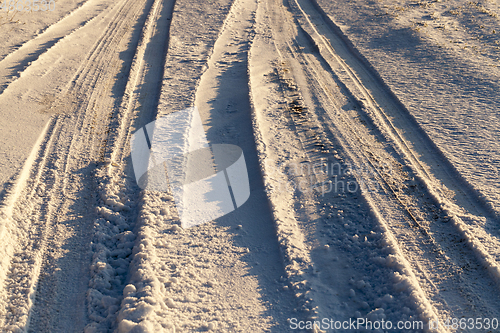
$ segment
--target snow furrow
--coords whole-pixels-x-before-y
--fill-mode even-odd
[[[23,44],[13,52],[10,53],[0,61],[0,96],[9,85],[23,75],[23,72],[27,70],[41,55],[47,52],[63,38],[68,38],[76,31],[82,28],[91,21],[99,16],[100,13],[109,10],[113,3],[108,0],[87,0],[84,4],[79,7],[57,22],[52,24],[34,38]]]
[[[498,250],[500,246],[500,235],[497,227],[499,217],[485,196],[472,187],[447,159],[410,115],[406,109],[394,98],[391,92],[387,97],[379,92],[387,89],[382,83],[382,88],[374,88],[372,83],[378,81],[378,75],[374,74],[370,65],[367,70],[362,69],[363,65],[363,59],[356,63],[354,59],[358,58],[355,51],[351,51],[350,66],[361,72],[357,75],[346,63],[329,50],[322,53],[327,59],[333,56],[349,75],[356,85],[354,92],[357,98],[367,104],[368,109],[375,110],[373,117],[380,127],[384,129],[416,169],[417,173],[422,179],[434,198],[451,217],[457,231],[463,235],[469,247],[477,256],[500,286],[500,254]],[[316,42],[325,46],[325,50],[331,49],[333,44],[343,52],[348,52],[352,47],[338,28],[334,26],[333,33],[315,31],[318,40]],[[322,18],[328,26],[334,25],[325,13],[318,9],[322,14]],[[364,88],[360,78],[369,84]],[[386,105],[385,110],[381,109],[378,105]],[[408,140],[412,143],[411,147],[407,144]],[[314,0],[315,8],[319,8]],[[341,34],[336,37],[334,33]],[[449,195],[451,189],[453,196]]]
[[[311,36],[320,49],[320,52],[335,69],[337,63],[348,76],[347,83],[352,94],[366,109],[375,122],[397,146],[402,155],[406,157],[433,197],[436,203],[450,216],[458,232],[462,234],[470,248],[489,271],[496,282],[500,285],[500,267],[498,263],[500,259],[498,251],[500,240],[497,230],[481,230],[481,236],[489,242],[483,245],[469,228],[474,227],[474,223],[468,227],[460,217],[458,204],[465,202],[481,202],[483,207],[473,210],[473,212],[490,220],[496,220],[483,197],[470,197],[474,191],[466,193],[457,187],[470,187],[427,136],[420,128],[414,125],[414,121],[408,119],[406,125],[402,121],[408,114],[404,108],[398,107],[399,101],[391,101],[394,97],[390,94],[384,94],[384,87],[378,89],[373,87],[373,77],[369,70],[363,69],[363,64],[353,62],[352,66],[356,66],[358,74],[341,59],[328,41],[347,52],[347,46],[342,46],[333,32],[322,31],[322,35],[305,12],[299,1],[297,4],[307,20],[307,24],[313,29]],[[421,137],[419,141],[413,140],[411,149],[400,132],[389,119],[385,112],[377,105],[385,105],[385,110],[391,110],[391,116],[396,119],[400,129],[419,128]],[[438,173],[453,178],[441,179],[433,174],[440,171],[429,170],[421,160],[439,159],[438,164],[447,171]],[[448,193],[452,189],[456,195],[451,199]],[[421,154],[420,159],[416,157],[412,148]],[[365,81],[369,82],[371,91],[363,85]],[[355,86],[349,86],[349,82],[353,82]],[[415,138],[414,134],[409,138]],[[309,11],[313,10],[312,6]]]
[[[126,285],[129,276],[133,277],[134,264],[129,266],[136,256],[133,252],[136,243],[140,241],[141,214],[137,207],[141,207],[144,199],[138,195],[139,190],[130,177],[124,176],[132,171],[127,156],[129,141],[133,128],[143,125],[155,116],[166,51],[168,46],[169,28],[175,1],[164,3],[158,0],[153,3],[142,32],[142,36],[133,61],[122,104],[115,108],[111,114],[112,122],[108,125],[110,129],[102,155],[105,165],[98,170],[101,198],[107,207],[97,208],[101,218],[95,221],[96,233],[93,244],[95,254],[93,258],[90,286],[87,296],[90,319],[94,322],[87,325],[86,332],[98,332],[116,329],[120,332],[129,330],[122,328],[127,321],[120,304],[125,304],[129,292]],[[114,285],[111,291],[108,291],[110,285]],[[124,205],[125,200],[130,203]]]
[[[119,9],[123,10],[127,1],[123,0],[85,24],[82,28],[61,39],[47,51],[39,56],[27,69],[23,71],[23,75],[10,84],[8,89],[4,90],[0,97],[2,123],[0,121],[0,139],[4,145],[9,145],[17,147],[6,152],[6,158],[0,160],[0,196],[3,196],[4,182],[12,178],[22,166],[45,125],[53,114],[68,112],[67,105],[75,105],[78,101],[78,97],[83,96],[84,92],[68,94],[69,90],[81,71],[86,71],[85,67],[88,62],[87,54],[92,54],[104,37],[102,32],[108,28],[111,20],[115,18]],[[101,64],[101,69],[105,69],[105,65]]]
[[[293,90],[298,86],[317,95],[316,101],[291,96],[288,107],[292,115],[297,114],[296,130],[304,148],[314,153],[306,159],[307,163],[315,159],[314,140],[309,139],[316,137],[321,143],[316,151],[328,152],[332,150],[320,130],[301,128],[310,116],[306,110],[317,102],[325,111],[318,113],[321,123],[337,124],[329,129],[333,137],[340,141],[356,168],[355,173],[363,192],[379,222],[401,274],[411,281],[408,287],[414,298],[413,303],[419,308],[420,318],[427,323],[432,319],[468,315],[467,304],[473,299],[474,305],[481,308],[480,313],[495,315],[498,299],[489,295],[496,295],[496,288],[492,287],[490,278],[484,275],[481,265],[492,258],[476,249],[475,243],[468,249],[458,249],[456,243],[471,240],[470,235],[464,235],[460,228],[454,227],[454,218],[442,203],[442,199],[434,194],[434,188],[425,181],[430,173],[415,156],[394,125],[385,123],[388,119],[378,106],[363,81],[335,52],[328,42],[318,33],[317,26],[324,30],[325,26],[320,23],[321,16],[309,5],[307,14],[299,7],[305,3],[299,1],[290,5],[298,24],[299,37],[282,51],[285,55],[289,52],[298,60],[285,58],[286,72],[293,72],[298,81],[284,84]],[[447,306],[460,297],[463,301],[461,310]],[[315,64],[310,52],[315,49],[323,58]],[[456,280],[445,280],[439,277],[448,275],[457,276]],[[378,183],[380,188],[375,192],[368,186]],[[300,66],[304,66],[306,75],[298,74]],[[377,141],[386,143],[386,148],[376,143]],[[395,288],[402,283],[396,279]],[[272,202],[287,201],[282,198]],[[439,156],[439,152],[433,152],[430,148],[431,153]],[[494,267],[492,277],[496,280]],[[484,266],[490,269],[490,262]],[[415,256],[417,248],[420,254]],[[435,180],[431,185],[439,183]]]
[[[278,331],[288,331],[284,325],[294,305],[293,299],[274,290],[281,282],[282,271],[271,218],[259,179],[249,115],[246,57],[249,40],[252,36],[253,17],[256,6],[254,1],[239,0],[226,3],[228,11],[214,20],[210,8],[205,18],[183,20],[181,15],[188,2],[177,0],[172,25],[178,39],[181,35],[188,49],[179,45],[179,40],[171,40],[165,68],[175,68],[179,59],[178,55],[189,52],[189,75],[182,74],[182,80],[193,79],[194,91],[171,83],[175,78],[164,79],[157,118],[179,110],[165,97],[177,91],[186,95],[182,101],[193,99],[204,122],[208,140],[214,143],[236,143],[243,149],[252,186],[251,197],[247,203],[234,212],[211,222],[182,230],[172,194],[145,190],[137,223],[137,237],[127,285],[118,318],[118,333],[136,330],[173,332],[206,330],[240,332],[261,331],[275,327]],[[195,23],[204,25],[206,34],[199,37],[190,27]],[[200,48],[190,42],[206,38]],[[197,64],[205,62],[205,54],[208,58],[205,67]],[[270,304],[281,303],[276,310]],[[182,33],[177,30],[186,27]]]
[[[397,297],[398,301],[416,309],[422,319],[427,320],[435,318],[435,312],[426,300],[412,271],[401,252],[397,242],[384,224],[377,227],[371,226],[366,219],[373,215],[378,216],[377,209],[372,205],[372,214],[364,203],[367,217],[357,216],[353,218],[367,221],[362,223],[357,232],[371,230],[365,240],[367,247],[357,243],[359,235],[355,234],[348,239],[330,234],[328,229],[333,213],[336,209],[348,218],[342,220],[346,229],[352,217],[350,203],[337,200],[345,196],[354,202],[358,201],[356,196],[352,197],[343,193],[323,193],[318,189],[316,199],[314,195],[300,194],[295,198],[289,198],[280,185],[281,181],[275,170],[271,170],[277,166],[265,167],[276,154],[267,145],[274,147],[272,137],[268,134],[274,131],[267,127],[264,114],[273,114],[271,110],[274,106],[258,96],[269,96],[269,88],[266,88],[267,94],[260,92],[265,85],[259,77],[272,75],[272,71],[266,74],[262,68],[253,75],[255,81],[252,85],[256,91],[253,95],[256,106],[256,131],[260,134],[257,142],[261,142],[262,160],[264,169],[269,175],[267,179],[272,202],[275,206],[279,237],[282,238],[286,256],[292,266],[286,270],[291,274],[293,286],[303,305],[303,309],[309,313],[308,320],[312,320],[324,318],[346,319],[354,315],[361,317],[361,312],[367,313],[369,318],[377,318],[376,313],[381,313],[383,317],[393,320],[399,315],[401,319],[412,311],[407,308],[405,314],[396,314],[388,311],[384,315],[384,308],[379,308],[389,299]],[[322,123],[316,123],[312,112],[305,111],[314,104],[306,97],[301,97],[300,88],[304,89],[303,85],[297,82],[289,75],[285,75],[285,90],[292,90],[292,94],[284,94],[289,103],[286,107],[294,120],[294,129],[301,141],[301,146],[306,150],[307,158],[303,161],[310,165],[320,165],[324,163],[322,159],[327,160],[329,165],[334,161],[344,163],[335,150],[340,150],[344,148],[333,146],[321,131]],[[373,278],[365,277],[356,282],[356,275],[363,274],[361,269],[356,273],[351,273],[349,268],[356,266],[355,261],[347,255],[341,253],[342,244],[349,244],[355,240],[351,246],[355,247],[357,252],[367,251],[367,257],[372,257],[374,263],[385,262],[387,267],[381,266],[384,270],[388,268],[384,282],[395,280],[395,286],[386,286],[392,289],[389,298],[381,294],[377,300],[377,292],[368,287],[362,287],[374,283]],[[308,234],[311,223],[315,225],[317,232],[305,238],[313,237],[306,243],[312,242],[312,245],[304,245],[304,241],[299,241],[300,230],[288,223],[293,232],[288,231],[279,226],[288,214],[294,219],[287,211],[287,207],[293,207],[299,203],[302,208],[297,210],[301,226]],[[309,246],[315,246],[316,250],[311,252],[314,265],[292,254],[303,249],[313,249]],[[297,74],[298,69],[286,63],[300,62],[300,56],[297,60],[285,57],[278,61],[287,65],[281,72]],[[348,307],[351,311],[342,308],[343,299],[352,299],[362,303],[362,307],[352,305]],[[325,280],[317,278],[316,274],[325,275],[336,275],[335,285],[329,285]],[[280,53],[285,54],[293,49],[305,51],[303,47],[291,44],[288,49],[282,48]],[[342,173],[336,176],[338,181],[352,182]],[[277,46],[284,41],[283,35],[276,33]],[[290,147],[294,145],[280,139],[280,147]],[[264,51],[260,51],[256,57],[261,60]],[[297,187],[292,187],[287,191],[297,192]],[[274,18],[270,20],[282,22],[282,18]],[[349,287],[355,287],[350,290],[351,296],[346,295]],[[278,122],[277,127],[282,131],[282,123]],[[302,277],[303,281],[293,281],[298,277]],[[302,182],[299,178],[294,179],[295,183]],[[327,224],[326,228],[322,224],[322,218]],[[409,295],[412,301],[405,300]],[[322,242],[326,242],[324,247],[320,246]],[[333,266],[331,272],[327,266]],[[277,121],[275,114],[272,121]],[[262,48],[262,44],[254,48]],[[303,270],[297,269],[304,265]],[[354,274],[345,278],[344,275]],[[416,318],[409,315],[408,319]],[[310,140],[316,137],[320,140]],[[359,289],[360,296],[355,290]],[[300,193],[306,189],[299,189]],[[323,232],[331,236],[322,235]],[[383,221],[380,215],[378,220]],[[376,308],[371,308],[374,303]],[[293,160],[292,156],[287,157]],[[303,210],[309,213],[304,214]]]
[[[114,10],[110,13],[112,18],[102,37],[98,39],[93,50],[84,62],[72,83],[71,92],[80,96],[80,102],[76,106],[75,115],[73,121],[68,118],[62,132],[73,133],[64,137],[70,138],[66,144],[64,139],[58,145],[57,150],[67,153],[61,156],[62,162],[58,168],[61,172],[60,179],[56,182],[61,183],[61,190],[55,192],[60,192],[64,194],[63,201],[55,195],[48,206],[60,205],[59,210],[68,211],[71,206],[75,193],[85,186],[85,182],[92,181],[93,170],[84,171],[85,176],[80,179],[81,183],[75,182],[75,178],[68,177],[76,168],[84,166],[88,162],[82,152],[89,151],[87,158],[98,160],[102,154],[101,147],[103,138],[98,138],[105,133],[109,117],[107,109],[112,105],[108,99],[103,99],[110,81],[116,74],[112,72],[108,74],[105,68],[114,63],[109,69],[119,69],[116,52],[125,34],[129,33],[128,22],[134,21],[142,9],[141,5],[131,6],[125,1],[116,5]],[[45,278],[43,289],[38,292],[38,298],[49,302],[56,306],[60,301],[58,293],[69,283],[76,283],[78,292],[75,296],[78,301],[78,305],[73,311],[78,319],[77,325],[83,329],[86,323],[84,290],[89,286],[85,285],[90,283],[92,287],[103,287],[95,279],[90,281],[86,272],[87,256],[80,257],[76,256],[76,265],[75,274],[82,270],[86,273],[71,282],[70,277],[64,278],[57,277],[51,278]],[[61,330],[71,319],[71,312],[63,313],[57,324],[47,319],[55,317],[51,307],[40,306],[35,303],[35,317],[32,321],[33,330]],[[82,239],[69,242],[81,249],[83,254],[87,253],[90,239],[89,226],[92,217],[85,217],[86,222],[79,226],[75,226],[72,230]],[[53,270],[50,266],[57,265],[64,267],[64,259],[45,259],[50,263],[44,263],[44,275]],[[47,217],[39,217],[40,221],[49,220],[56,213],[48,211]],[[102,253],[99,248],[93,247],[95,257],[100,257]],[[89,301],[90,310],[88,317],[94,319],[93,315],[95,311]],[[95,223],[96,234],[99,235],[99,219]],[[93,196],[87,192],[86,196],[92,205]],[[99,186],[91,187],[87,191],[101,190]],[[103,182],[97,172],[95,182]],[[55,246],[59,240],[53,238],[51,246]],[[90,268],[94,272],[99,273],[95,265]],[[71,257],[75,257],[76,252],[69,255],[67,260]],[[119,221],[113,221],[121,227]],[[101,107],[105,112],[99,112]],[[84,112],[90,109],[94,112]],[[107,203],[113,208],[116,206]],[[124,209],[124,205],[118,208]]]
[[[31,225],[23,223],[17,216],[21,206],[27,202],[32,202],[37,200],[37,196],[41,194],[42,188],[40,185],[40,180],[42,176],[41,170],[46,166],[49,155],[47,148],[53,144],[54,136],[51,134],[58,130],[58,124],[55,120],[48,123],[39,140],[40,140],[33,148],[33,150],[23,169],[16,180],[15,184],[8,194],[0,213],[2,218],[0,226],[0,238],[2,246],[1,251],[3,255],[1,266],[0,286],[4,292],[8,292],[9,286],[6,286],[7,280],[12,278],[9,273],[12,259],[16,256],[16,252],[22,242],[22,238]],[[35,257],[35,262],[33,267],[34,273],[28,274],[27,278],[32,279],[26,282],[28,304],[24,305],[16,304],[26,311],[23,315],[25,317],[20,321],[26,323],[29,321],[29,309],[32,305],[33,301],[33,295],[36,291],[37,277],[37,273],[39,265],[39,258]],[[0,312],[6,315],[10,303],[12,304],[13,299],[3,295],[0,304]],[[22,267],[22,271],[26,272],[26,267]],[[6,325],[3,320],[1,326]]]
[[[49,145],[44,147],[42,153],[37,159],[45,162],[32,165],[29,159],[25,165],[34,176],[31,192],[39,195],[32,200],[33,195],[24,190],[17,196],[30,194],[26,198],[9,204],[16,208],[15,219],[23,219],[28,224],[18,227],[16,238],[20,241],[14,248],[17,254],[12,263],[7,283],[5,299],[12,304],[3,312],[8,320],[4,330],[67,331],[69,327],[83,330],[87,321],[85,306],[85,292],[88,288],[89,279],[88,270],[92,227],[93,209],[88,210],[88,205],[95,206],[94,200],[103,201],[113,209],[124,210],[127,206],[123,204],[119,205],[108,198],[95,198],[93,192],[100,189],[91,184],[105,179],[92,178],[93,171],[92,160],[96,161],[103,156],[102,146],[107,127],[110,123],[110,114],[115,98],[119,99],[119,90],[115,90],[116,97],[109,98],[111,85],[119,71],[127,75],[126,58],[120,59],[116,50],[124,50],[137,44],[137,30],[128,27],[139,18],[144,7],[139,2],[131,6],[127,1],[121,1],[107,15],[102,35],[94,44],[92,51],[85,59],[66,92],[79,97],[78,103],[68,104],[64,95],[54,104],[60,108],[65,107],[67,115],[56,116],[49,134]],[[129,236],[117,233],[115,239],[127,243]],[[73,34],[85,33],[91,23]],[[60,244],[73,248],[71,252],[66,253]],[[123,270],[123,263],[118,260],[118,267],[122,267],[122,275],[126,273],[127,267]],[[67,39],[62,39],[57,45],[62,48]],[[77,294],[72,294],[67,285],[72,285]],[[101,252],[94,248],[96,257],[101,256]],[[97,219],[96,224],[97,233],[101,221]],[[120,80],[115,83],[116,89],[120,89]],[[91,304],[90,314],[96,313]],[[23,185],[23,179],[19,179],[19,186]],[[66,303],[72,303],[71,308],[66,307]],[[75,214],[75,219],[71,218],[71,213]],[[20,263],[17,258],[24,258]],[[60,312],[61,307],[67,310]]]

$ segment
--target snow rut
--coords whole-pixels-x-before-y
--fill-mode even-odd
[[[255,1],[237,1],[231,4],[228,13],[214,20],[211,14],[196,20],[175,16],[172,23],[176,39],[170,44],[166,66],[169,70],[162,89],[157,118],[178,110],[166,96],[177,91],[186,94],[185,99],[196,105],[206,126],[208,140],[212,143],[230,143],[239,145],[244,151],[252,187],[252,195],[248,202],[236,211],[213,222],[182,230],[173,199],[169,193],[145,191],[141,203],[137,227],[137,237],[128,282],[118,317],[118,331],[123,332],[141,329],[155,331],[202,331],[206,330],[240,332],[269,330],[288,331],[283,325],[292,312],[295,303],[288,293],[281,294],[276,289],[282,286],[282,269],[271,217],[260,180],[251,129],[246,60],[256,5]],[[188,75],[196,82],[196,90],[179,88],[175,77],[170,77],[180,62],[195,74]],[[204,47],[197,47],[199,39],[213,39],[213,46],[205,61]],[[203,35],[189,29],[194,22],[208,28]],[[187,3],[180,2],[176,14],[181,14]],[[207,64],[199,67],[200,61]]]
[[[314,31],[309,32],[317,45],[323,45],[321,54],[332,67],[338,66],[338,71],[345,75],[348,88],[366,109],[373,121],[394,144],[399,153],[409,161],[437,204],[449,215],[458,232],[462,235],[472,251],[485,266],[496,281],[500,283],[500,254],[498,250],[500,243],[500,235],[497,227],[499,218],[493,207],[484,196],[473,188],[446,158],[404,107],[381,80],[373,69],[351,45],[347,39],[313,0],[308,7],[309,14],[301,9],[304,15],[321,15],[320,24],[316,23]],[[313,19],[309,19],[308,24],[312,25]]]
[[[320,10],[315,1],[307,2],[296,1],[303,16],[312,30],[306,29],[316,45],[321,48],[320,53],[329,64],[339,75],[354,98],[358,100],[365,111],[385,136],[395,144],[395,150],[403,157],[403,161],[414,169],[415,176],[419,179],[429,192],[437,208],[443,210],[479,260],[488,270],[494,279],[499,283],[500,272],[498,247],[499,235],[495,227],[497,220],[494,211],[483,197],[478,193],[461,177],[453,166],[443,155],[401,104],[379,79],[370,67],[366,65],[356,52],[345,42],[345,38],[337,27],[325,29],[333,25],[330,19]],[[454,197],[450,197],[449,190],[453,191]],[[315,23],[315,16],[321,16]],[[463,214],[464,208],[469,214]],[[473,213],[475,217],[468,215]],[[480,227],[484,223],[485,227]]]
[[[5,210],[10,233],[1,236],[19,240],[6,242],[6,255],[3,265],[7,273],[3,286],[1,305],[4,331],[45,331],[56,332],[85,331],[107,331],[113,327],[114,319],[122,293],[135,237],[132,232],[136,214],[133,209],[138,193],[120,173],[108,177],[107,172],[119,164],[103,160],[110,153],[106,143],[113,142],[112,149],[122,148],[127,143],[113,138],[126,136],[130,128],[117,126],[119,120],[130,126],[128,100],[121,109],[122,97],[126,89],[136,89],[137,73],[143,71],[145,61],[156,63],[154,68],[162,68],[164,52],[145,55],[145,47],[152,40],[151,26],[159,26],[163,40],[157,40],[164,50],[173,1],[163,7],[151,0],[144,3],[120,1],[106,15],[104,30],[65,92],[53,105],[64,111],[63,115],[54,116],[42,137],[47,137],[34,152],[35,158],[26,162],[26,170],[21,176]],[[126,87],[126,80],[116,80],[117,75],[129,76],[130,66],[139,41],[141,41],[131,75],[132,86]],[[151,9],[151,15],[141,37],[141,29]],[[68,103],[66,94],[76,96],[74,103]],[[67,39],[63,39],[57,44],[63,48]],[[162,71],[154,82],[158,86]]]
[[[382,232],[375,243],[387,248],[367,262],[395,268],[391,295],[404,301],[408,294],[414,309],[425,323],[434,318],[471,317],[485,315],[496,317],[499,302],[498,289],[492,282],[498,282],[497,249],[497,234],[493,228],[495,218],[482,199],[471,193],[466,194],[458,187],[469,188],[388,89],[381,82],[372,69],[346,41],[339,31],[313,1],[289,1],[289,8],[293,16],[273,17],[274,21],[288,21],[288,28],[274,27],[272,32],[279,55],[276,75],[279,79],[287,102],[286,106],[279,105],[292,123],[277,125],[293,129],[307,158],[297,158],[304,166],[334,164],[338,162],[337,152],[353,165],[355,179],[366,201],[367,214],[378,221],[373,227],[363,221],[363,216],[354,216],[360,224],[359,228]],[[340,203],[333,204],[335,196],[328,195],[311,196],[311,207],[320,203],[324,205],[319,211],[319,221],[315,219],[316,236],[328,232],[321,224],[321,219],[326,222]],[[330,317],[327,300],[322,300],[313,276],[302,283],[311,298],[303,303],[318,305],[312,317]],[[455,205],[463,203],[470,210],[467,201],[480,202],[480,208],[472,209],[478,220],[486,221],[487,228],[480,230],[480,238],[473,235],[472,230],[480,229],[473,222],[466,226]],[[279,206],[288,206],[304,202],[307,195],[299,194],[295,199],[276,192],[280,182],[275,174],[268,176],[272,202]],[[265,127],[265,116],[261,116],[260,130],[264,143],[261,149],[267,159],[274,154],[276,159],[283,165],[283,157],[268,147],[273,145],[272,128]],[[373,305],[385,303],[369,298],[365,308],[354,305],[348,317],[358,310],[358,315],[370,315]],[[302,260],[311,269],[322,273],[324,262],[316,258],[310,262]],[[312,214],[305,203],[294,213],[305,219]],[[290,251],[297,247],[297,242],[283,231],[285,243],[289,243]],[[257,105],[265,115],[269,112],[270,103],[260,101],[264,106]],[[458,198],[453,202],[445,186],[456,191]],[[282,209],[276,209],[277,218],[291,215]],[[337,186],[340,176],[328,174],[334,178],[326,181]],[[312,227],[302,227],[308,247],[307,235]],[[256,79],[255,90],[267,80]],[[314,172],[311,186],[320,180]],[[422,161],[434,160],[429,169]],[[401,317],[402,313],[391,313],[390,318]],[[357,293],[350,298],[362,302]],[[359,233],[353,236],[355,242],[360,238]],[[309,236],[316,242],[322,237]],[[330,286],[331,293],[335,294],[336,287]],[[300,177],[294,177],[295,185],[300,181]],[[273,76],[272,70],[263,76]],[[284,32],[296,31],[289,36]],[[452,308],[448,304],[460,304]],[[471,216],[464,216],[470,222]],[[343,265],[336,265],[340,271]],[[469,244],[465,248],[460,243]],[[472,310],[476,306],[482,310]]]
[[[299,63],[312,65],[291,50],[311,52],[291,41],[283,31],[289,31],[288,25],[282,29],[273,25],[273,36],[278,54],[277,59],[268,59],[269,63],[277,64],[276,72],[266,67],[255,69],[251,77],[254,105],[256,109],[255,121],[263,167],[278,228],[278,234],[284,254],[289,283],[301,304],[302,314],[310,323],[327,318],[343,321],[355,317],[364,317],[374,320],[388,319],[395,323],[399,320],[414,321],[435,316],[404,260],[393,237],[384,224],[377,223],[377,214],[366,200],[360,197],[359,187],[348,191],[347,186],[356,185],[356,178],[346,170],[361,164],[350,158],[344,150],[349,146],[340,141],[327,126],[330,120],[321,119],[314,110],[314,97],[309,96],[299,69]],[[255,42],[252,53],[254,66],[262,62],[262,58],[273,50]],[[328,172],[343,189],[332,191],[326,188],[333,183],[310,169],[328,167]],[[277,15],[270,18],[273,22],[286,22],[287,18]],[[269,92],[274,90],[282,91],[269,101]],[[390,306],[392,302],[402,305],[396,310]],[[273,87],[277,76],[280,88]]]
[[[10,53],[0,61],[0,94],[13,82],[21,76],[26,69],[42,55],[47,52],[62,39],[66,38],[76,31],[82,28],[101,13],[109,10],[113,2],[104,0],[88,0],[82,5],[57,22],[51,25],[38,34],[36,37],[24,43],[13,52]]]
[[[431,319],[499,317],[500,241],[498,218],[487,202],[466,183],[374,71],[314,0],[264,1],[222,0],[212,5],[181,0],[148,0],[144,2],[91,0],[0,61],[0,98],[10,109],[9,94],[26,95],[58,90],[45,111],[53,114],[1,207],[0,224],[0,330],[10,332],[144,332],[217,330],[222,332],[287,331],[297,320],[352,319],[422,321],[426,326]],[[140,190],[133,179],[129,145],[131,134],[154,119],[193,105],[199,108],[209,142],[238,144],[244,151],[252,187],[249,201],[234,212],[204,225],[182,231],[171,194]],[[29,80],[47,81],[47,87],[21,89]],[[82,46],[86,53],[68,52],[89,36],[93,38]]]
[[[221,220],[215,231],[212,225],[179,236],[174,203],[168,193],[141,192],[135,185],[128,147],[131,133],[164,113],[176,108],[166,96],[173,91],[168,85],[174,78],[164,76],[165,69],[170,67],[169,75],[174,76],[177,62],[184,67],[185,50],[180,49],[181,58],[174,52],[166,66],[167,48],[179,51],[179,39],[171,48],[170,29],[175,1],[150,1],[144,3],[121,1],[96,24],[103,32],[90,49],[70,82],[48,111],[61,113],[53,117],[39,147],[18,182],[19,187],[5,211],[10,214],[5,235],[20,242],[5,243],[5,253],[11,254],[3,263],[6,273],[1,300],[3,318],[2,329],[6,331],[61,332],[75,331],[96,332],[162,331],[176,328],[257,331],[282,325],[292,313],[293,299],[276,291],[282,284],[282,272],[270,215],[262,211],[268,206],[261,187],[243,212]],[[187,74],[195,84],[206,67],[205,63],[213,45],[217,44],[216,56],[210,61],[210,80],[233,70],[238,79],[230,93],[216,95],[224,104],[217,108],[238,119],[208,133],[217,139],[219,130],[231,136],[241,132],[241,145],[247,153],[249,165],[256,164],[249,117],[248,94],[246,77],[246,64],[238,53],[245,57],[252,26],[252,10],[227,1],[204,15],[192,19],[192,4],[182,2],[177,8],[176,35],[196,40],[191,50],[193,70]],[[38,59],[50,58],[57,48],[70,47],[68,41],[87,31],[89,24],[72,33],[72,38],[63,38]],[[206,41],[198,45],[199,30],[185,30],[186,21],[206,26]],[[201,96],[214,91],[206,82],[196,95],[197,103],[209,103]],[[251,176],[258,185],[260,174],[254,172]],[[188,312],[193,312],[194,321],[185,319]],[[179,75],[185,85],[185,68]],[[12,90],[18,82],[12,82],[6,90]],[[183,94],[194,96],[188,88]],[[200,4],[199,13],[207,9]],[[222,24],[230,10],[229,20]],[[256,6],[251,0],[245,5]],[[230,39],[231,46],[223,46]],[[22,58],[21,50],[15,57]]]

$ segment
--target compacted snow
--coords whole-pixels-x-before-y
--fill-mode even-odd
[[[143,0],[59,0],[47,2],[3,1],[0,13],[0,246],[0,331],[5,332],[350,332],[500,332],[500,141],[500,6],[497,1],[293,0]],[[241,147],[250,186],[248,200],[238,201],[236,176],[214,159],[214,171],[227,185],[231,200],[225,215],[212,220],[205,208],[224,204],[215,199],[216,182],[185,180],[190,192],[173,191],[173,183],[142,186],[135,163],[142,155],[152,165],[162,165],[155,159],[176,148],[155,146],[162,137],[181,135],[179,142],[196,146],[189,135],[170,125],[168,134],[150,124],[184,110],[196,110],[202,122],[203,147],[225,144]],[[145,150],[137,152],[130,144],[144,131]],[[205,223],[184,220],[186,209],[204,217]],[[195,180],[209,176],[210,165],[203,165],[201,173],[188,175]],[[193,150],[183,159],[195,166],[201,162]],[[165,169],[153,169],[175,180],[166,158]],[[198,192],[209,204],[181,196]],[[181,208],[179,198],[191,205]],[[152,168],[147,183],[155,180]]]

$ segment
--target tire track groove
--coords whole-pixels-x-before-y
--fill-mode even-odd
[[[319,16],[305,0],[289,1],[290,9],[294,16],[299,36],[287,49],[305,69],[310,87],[319,97],[319,115],[323,122],[330,125],[330,135],[337,138],[348,151],[355,165],[361,168],[369,166],[370,172],[364,172],[360,169],[356,176],[360,184],[371,178],[381,185],[382,192],[375,193],[365,187],[364,191],[388,237],[416,293],[415,303],[421,307],[420,313],[423,321],[438,317],[447,319],[451,313],[459,316],[468,314],[470,299],[481,308],[480,313],[496,314],[498,299],[493,297],[482,298],[486,290],[491,289],[491,280],[482,273],[481,265],[493,258],[480,250],[472,237],[465,235],[455,218],[427,181],[432,175],[416,158],[407,143],[393,124],[385,124],[388,118],[377,115],[384,112],[377,104],[355,71],[349,67],[320,33],[316,25]],[[457,296],[463,300],[461,309],[451,309],[445,299],[457,299]],[[465,241],[471,243],[466,251],[457,248],[455,243]],[[454,284],[438,278],[449,274],[456,276]],[[426,256],[414,256],[414,249],[418,243]],[[394,214],[399,211],[407,215],[401,220]],[[493,281],[497,281],[496,268],[492,268]],[[387,143],[385,148],[374,143],[377,141]],[[440,271],[431,277],[425,272]],[[484,265],[491,271],[491,261]],[[495,295],[496,291],[490,290],[487,295]],[[411,239],[405,235],[409,230]],[[392,171],[387,173],[387,165]],[[465,263],[467,270],[461,269]],[[410,230],[417,230],[418,234]]]

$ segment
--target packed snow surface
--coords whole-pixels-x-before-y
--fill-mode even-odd
[[[401,0],[143,0],[1,1],[0,20],[0,332],[351,332],[500,332],[500,4],[494,0]]]

